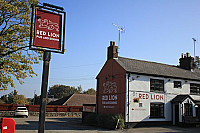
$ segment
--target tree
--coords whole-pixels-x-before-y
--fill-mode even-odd
[[[64,85],[53,85],[53,86],[49,88],[48,94],[49,96],[53,95],[55,99],[56,98],[60,98],[59,99],[63,97],[65,97],[71,95],[75,93],[81,93],[82,89],[80,85],[77,89],[74,87],[72,87]]]
[[[2,101],[7,104],[29,104],[24,95],[18,95],[18,92],[15,90],[13,91],[7,95],[3,95],[1,98]]]
[[[15,95],[13,99],[13,103],[11,104],[29,104],[24,95]]]
[[[34,64],[38,64],[41,59],[41,53],[36,51],[30,51],[28,47],[29,42],[30,30],[30,13],[31,15],[30,5],[33,3],[38,3],[38,0],[0,0],[0,55],[0,90],[7,90],[8,85],[12,86],[10,87],[15,87],[14,85],[13,78],[17,79],[21,85],[22,83],[23,85],[23,80],[27,77],[33,77],[33,75],[37,75],[33,70],[32,65]]]
[[[8,99],[7,95],[3,95],[3,97],[2,95],[0,99],[5,103],[8,103]]]
[[[14,97],[19,94],[18,93],[15,89],[13,92],[12,90],[12,92],[8,94],[8,99],[7,103],[9,104],[13,104],[14,102]]]
[[[0,104],[5,104],[5,102],[4,101],[0,99]]]
[[[78,86],[76,90],[78,90],[74,93],[78,93],[78,94],[82,92],[82,87],[81,86],[82,85]]]
[[[94,95],[96,94],[96,90],[92,88],[88,89],[87,91],[83,91],[83,94],[87,94]]]
[[[195,67],[198,69],[200,69],[200,57],[198,56],[196,56],[195,63]]]

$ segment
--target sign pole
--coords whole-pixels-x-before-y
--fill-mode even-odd
[[[58,6],[46,3],[43,3],[43,7],[42,5],[32,5],[31,27],[30,32],[31,30],[29,49],[31,50],[35,50],[44,51],[43,56],[43,68],[42,83],[41,87],[40,106],[40,110],[38,128],[38,133],[44,133],[45,129],[45,116],[46,112],[47,96],[48,79],[49,73],[49,65],[51,56],[51,52],[60,53],[64,54],[64,50],[65,30],[65,25],[66,13],[63,8]]]
[[[51,56],[51,52],[44,51],[43,58],[43,70],[42,83],[41,90],[40,105],[40,111],[39,120],[38,133],[44,133],[45,127],[45,115],[46,111],[47,95],[48,80],[49,70],[49,65]]]

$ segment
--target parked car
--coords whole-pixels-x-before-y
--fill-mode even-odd
[[[17,107],[17,109],[15,111],[15,116],[23,116],[28,117],[28,111],[26,107]]]

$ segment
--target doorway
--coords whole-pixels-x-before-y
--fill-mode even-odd
[[[200,121],[200,106],[199,104],[196,108],[196,116]]]
[[[179,121],[179,105],[175,105],[175,125],[178,125]]]

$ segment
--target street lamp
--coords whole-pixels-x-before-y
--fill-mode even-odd
[[[194,38],[192,38],[194,43],[194,61],[196,61],[195,58],[196,60],[195,53],[195,45],[196,39]]]

